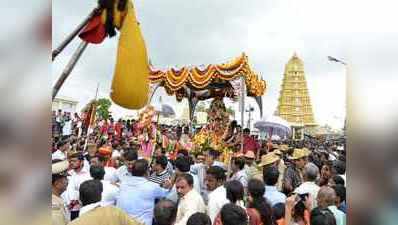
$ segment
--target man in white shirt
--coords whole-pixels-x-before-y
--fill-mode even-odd
[[[209,167],[214,166],[218,166],[222,168],[223,168],[226,172],[227,168],[223,162],[217,161],[219,157],[220,153],[217,151],[209,147],[203,151],[206,152],[205,155],[199,155],[197,156],[200,160],[195,164],[190,167],[191,174],[196,174],[199,180],[200,188],[200,193],[204,199],[205,202],[209,201],[208,200],[208,191],[205,184],[206,171]]]
[[[191,166],[191,171],[195,174],[197,174],[200,180],[201,184],[204,184],[206,170],[211,166],[218,166],[224,169],[224,170],[228,170],[227,169],[226,165],[222,162],[217,160],[220,154],[220,153],[213,149],[209,147],[210,148],[205,149],[206,154],[204,155],[198,155],[198,158],[201,158],[200,161]],[[200,187],[205,188],[205,184]]]
[[[183,174],[190,174],[193,178],[193,187],[199,194],[201,191],[199,179],[197,175],[190,172],[190,163],[188,157],[184,156],[178,156],[175,162],[176,171],[175,169],[175,177],[177,177]],[[177,202],[178,198],[178,194],[176,188],[175,184],[167,198],[175,202]]]
[[[67,116],[64,122],[64,127],[63,125],[62,132],[63,136],[70,136],[72,133],[72,122],[69,116]]]
[[[106,162],[106,158],[104,156],[97,154],[93,157],[90,157],[90,166],[102,166],[105,172],[104,179],[105,181],[109,181],[111,183],[116,183],[117,180],[116,169],[112,167],[109,167],[105,166]]]
[[[79,201],[79,187],[83,182],[91,179],[89,172],[83,170],[83,162],[84,158],[82,152],[74,152],[69,154],[68,158],[70,166],[73,170],[69,171],[70,176],[69,181],[67,189],[61,196],[67,204],[71,214],[71,220],[75,219],[79,214],[80,206]]]
[[[62,160],[66,160],[67,158],[67,150],[69,150],[70,146],[69,142],[61,140],[57,143],[57,149],[52,155],[52,160],[57,159]]]
[[[242,157],[237,157],[233,159],[233,160],[231,168],[232,168],[233,174],[230,180],[237,180],[241,182],[244,188],[246,188],[247,187],[248,179],[246,171],[244,169],[245,163],[245,159]]]
[[[336,194],[334,189],[330,187],[326,186],[324,186],[320,188],[320,189],[317,196],[317,203],[319,208],[323,209],[327,208],[332,211],[332,212],[335,217],[336,221],[336,225],[346,225],[346,217],[345,213],[338,209],[337,210],[336,203]]]
[[[175,225],[186,225],[187,222],[190,216],[198,212],[205,213],[206,207],[203,200],[201,196],[193,187],[193,178],[191,174],[184,173],[184,174],[178,176],[176,183],[176,187],[179,198],[179,202],[177,212],[176,222]]]
[[[315,164],[311,163],[307,163],[304,168],[303,175],[304,182],[294,190],[294,193],[300,194],[304,194],[309,193],[311,197],[311,199],[315,199],[318,194],[318,192],[320,188],[315,182],[319,174],[319,170],[317,166]],[[315,208],[317,206],[316,201],[312,201],[312,206],[311,210]]]
[[[56,117],[56,121],[58,129],[58,131],[60,135],[61,136],[62,136],[62,132],[63,120],[62,110],[60,109],[59,109],[57,114]]]
[[[104,179],[105,172],[104,167],[98,165],[94,166],[92,165],[90,168],[90,174],[93,179],[101,181],[103,188],[101,200],[101,205],[104,206],[112,205],[116,205],[117,196],[119,192],[119,188],[111,183],[110,181]]]
[[[206,172],[206,183],[207,189],[210,193],[208,195],[208,199],[207,214],[210,218],[213,224],[216,217],[220,211],[223,206],[228,203],[229,203],[229,201],[226,197],[226,188],[225,190],[224,184],[226,179],[225,170],[222,168],[218,166],[211,166]]]
[[[82,183],[80,189],[79,187],[80,200],[83,206],[81,209],[80,216],[75,220],[68,224],[71,225],[83,225],[92,224],[121,225],[119,224],[128,225],[140,225],[141,223],[136,220],[132,218],[122,210],[118,208],[110,206],[105,207],[101,205],[101,194],[103,189],[101,181],[96,180],[89,180]]]
[[[90,170],[90,160],[92,157],[96,157],[97,152],[97,145],[93,143],[88,143],[86,149],[87,149],[84,155],[84,165],[83,170],[87,171],[88,173]]]
[[[130,172],[134,166],[135,161],[138,159],[138,154],[136,150],[129,150],[123,154],[124,161],[124,165],[123,165],[116,170],[116,178],[117,182],[119,182],[121,181],[123,177],[132,175],[129,173],[129,169],[130,167]]]

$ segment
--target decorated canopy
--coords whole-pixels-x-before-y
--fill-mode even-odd
[[[225,84],[226,82],[234,80],[242,76],[245,78],[248,96],[260,96],[264,94],[266,86],[265,81],[258,78],[254,71],[251,70],[249,65],[247,56],[243,53],[241,56],[236,58],[230,62],[218,65],[211,64],[202,69],[198,67],[184,67],[179,70],[172,68],[166,71],[152,70],[149,77],[151,83],[161,83],[161,86],[164,86],[166,90],[170,95],[174,94],[179,90],[187,87],[196,90],[203,90],[218,86],[212,84]]]
[[[249,67],[248,58],[243,52],[242,55],[229,62],[221,64],[211,64],[203,68],[197,67],[184,67],[180,69],[171,68],[171,69],[164,71],[151,69],[149,78],[154,92],[157,87],[164,87],[168,95],[176,96],[176,100],[180,101],[184,98],[188,98],[190,105],[190,115],[192,119],[194,107],[198,101],[216,97],[228,97],[234,99],[240,95],[240,83],[239,78],[243,77],[246,85],[246,92],[247,96],[254,97],[262,110],[261,104],[262,106],[261,96],[265,93],[266,87],[266,82],[258,77],[256,73]]]
[[[286,137],[290,135],[291,134],[291,130],[290,125],[287,121],[278,116],[270,115],[265,119],[257,121],[253,126],[261,131],[266,131],[271,137],[275,135],[276,135],[280,137]]]

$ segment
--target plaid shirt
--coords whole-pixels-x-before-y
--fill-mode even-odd
[[[289,182],[292,186],[293,190],[300,186],[303,181],[301,172],[293,165],[292,164],[288,166],[285,172],[284,179],[284,183]]]

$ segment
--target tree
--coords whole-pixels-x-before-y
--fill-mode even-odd
[[[104,119],[108,119],[110,117],[110,113],[109,108],[111,107],[112,103],[109,99],[105,98],[100,98],[102,99],[98,99],[96,103],[97,107],[96,108],[96,113],[99,118]]]

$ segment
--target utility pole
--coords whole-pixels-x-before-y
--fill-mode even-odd
[[[338,63],[342,64],[345,68],[346,87],[346,104],[345,102],[346,108],[346,114],[347,112],[347,96],[349,93],[347,89],[347,82],[349,78],[349,65],[345,62],[341,60],[331,56],[329,56],[327,57],[329,61]],[[344,137],[346,136],[347,122],[347,116],[345,115],[343,131]]]
[[[253,108],[250,104],[249,107],[249,108],[245,111],[249,113],[249,118],[248,119],[247,126],[250,130],[251,126],[251,114],[254,110],[254,106]]]

